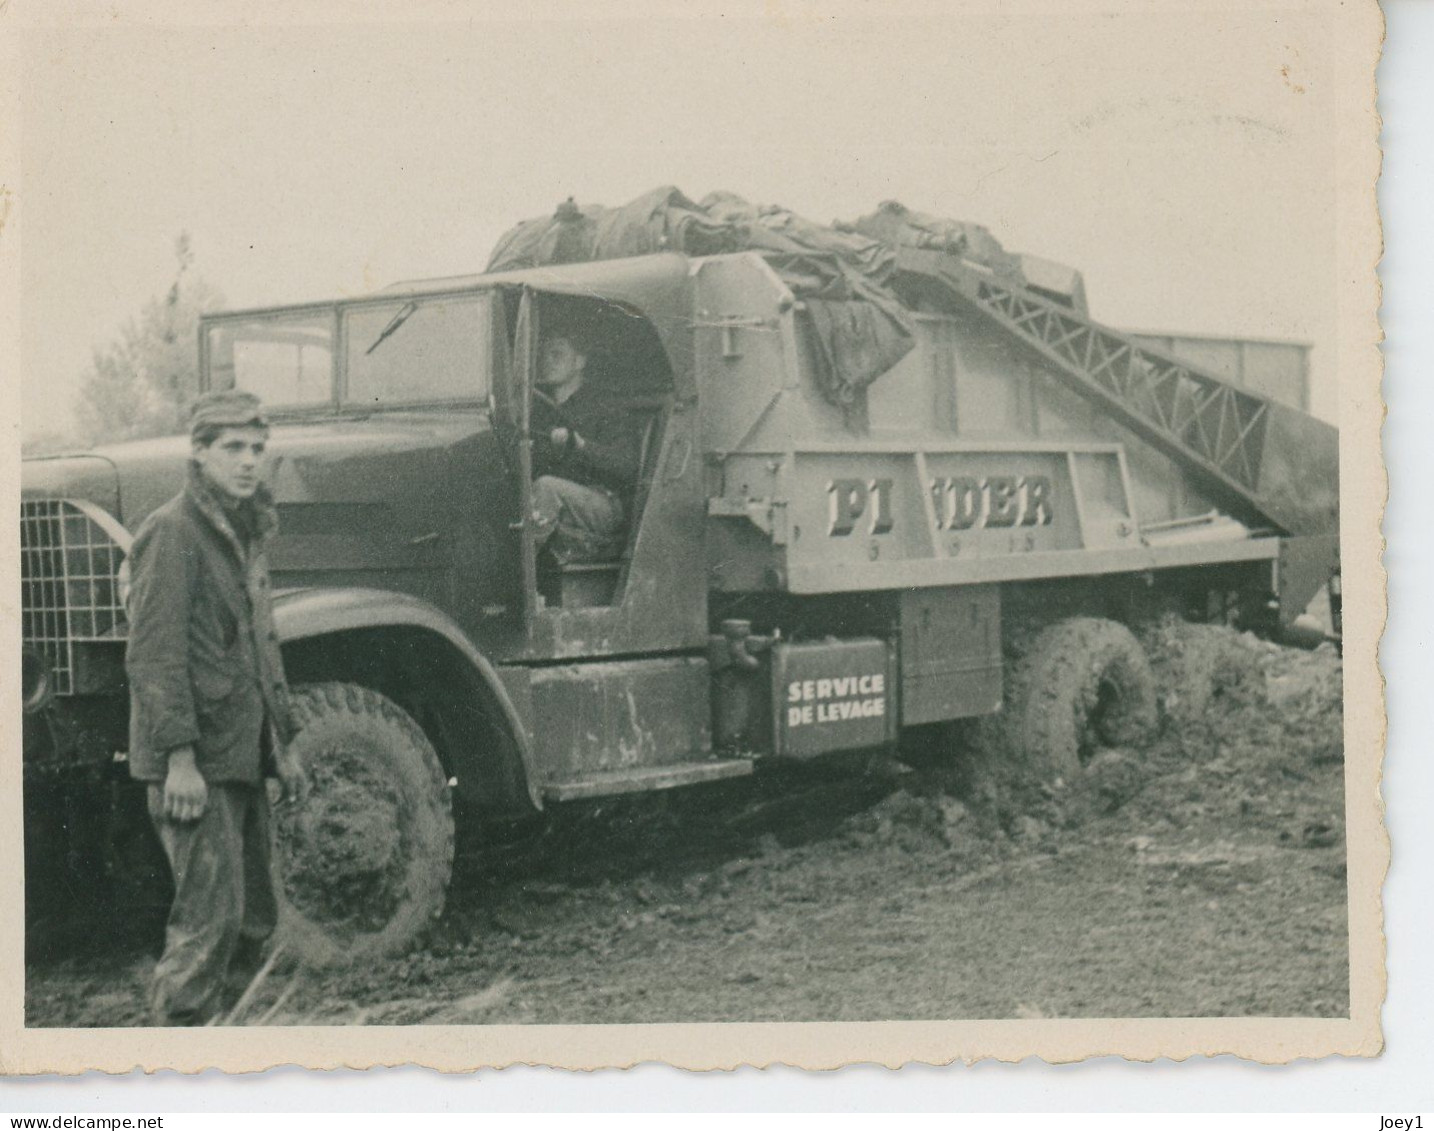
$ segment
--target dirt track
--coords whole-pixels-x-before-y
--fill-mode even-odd
[[[569,818],[543,836],[467,869],[426,946],[405,958],[360,971],[324,974],[279,968],[258,989],[242,1019],[249,1023],[604,1022],[1139,1016],[1343,1015],[1348,1007],[1339,660],[1330,649],[1294,653],[1219,630],[1201,641],[1153,641],[1158,672],[1167,682],[1200,666],[1217,672],[1214,700],[1193,705],[1168,692],[1163,733],[1150,749],[1104,753],[1081,781],[1018,815],[991,797],[957,799],[941,757],[906,766],[819,767],[778,780],[637,800]],[[27,1020],[30,1025],[143,1024],[143,993],[157,930],[151,921],[29,969]]]

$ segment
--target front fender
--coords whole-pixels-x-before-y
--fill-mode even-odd
[[[542,799],[528,731],[494,665],[474,645],[463,630],[442,611],[417,597],[391,591],[360,588],[318,588],[276,592],[273,604],[274,621],[281,645],[357,629],[390,628],[412,628],[431,632],[454,647],[489,691],[517,748],[521,760],[528,795],[536,809],[542,809]]]

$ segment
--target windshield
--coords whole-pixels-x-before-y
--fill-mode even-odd
[[[346,405],[358,407],[483,399],[488,395],[490,328],[487,293],[426,299],[367,302],[318,310],[218,318],[206,327],[207,389],[239,388],[256,394],[267,407],[277,409],[336,404],[335,377]],[[335,345],[341,319],[344,336],[342,350]]]
[[[377,304],[349,308],[344,311],[346,342],[346,402],[357,405],[391,404],[421,401],[481,399],[488,395],[489,325],[486,295]]]
[[[332,397],[332,345],[334,321],[331,311],[298,315],[279,315],[221,321],[207,329],[208,389],[238,388],[254,393],[269,407],[299,406],[328,402]]]

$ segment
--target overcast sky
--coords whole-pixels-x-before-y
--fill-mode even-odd
[[[1011,4],[1017,15],[912,17],[831,16],[766,0],[756,14],[674,19],[590,18],[323,26],[181,28],[118,26],[32,31],[25,48],[21,193],[23,420],[26,433],[64,427],[91,352],[172,279],[175,234],[191,233],[197,269],[234,307],[361,293],[399,279],[480,271],[497,236],[517,220],[547,213],[564,197],[617,205],[663,182],[698,197],[719,187],[823,221],[857,217],[885,199],[988,225],[1008,248],[1069,262],[1084,271],[1094,317],[1116,326],[1302,339],[1316,344],[1315,410],[1332,417],[1335,298],[1333,155],[1327,36],[1311,16],[1241,10],[1215,18],[1143,14],[1078,17]]]

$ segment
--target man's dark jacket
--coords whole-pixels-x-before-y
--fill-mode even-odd
[[[539,446],[535,454],[535,475],[554,475],[576,482],[600,485],[620,493],[630,490],[637,481],[645,422],[611,394],[586,381],[559,408],[559,421],[580,435],[584,445],[581,451],[563,447]]]
[[[151,514],[140,527],[130,552],[131,589],[126,660],[131,700],[129,765],[133,778],[160,782],[167,774],[170,751],[192,744],[199,773],[210,783],[256,783],[262,779],[261,751],[266,725],[272,724],[282,742],[290,740],[294,731],[280,653],[274,630],[265,546],[277,528],[276,512],[266,488],[238,507],[228,507],[195,467],[183,492]]]

